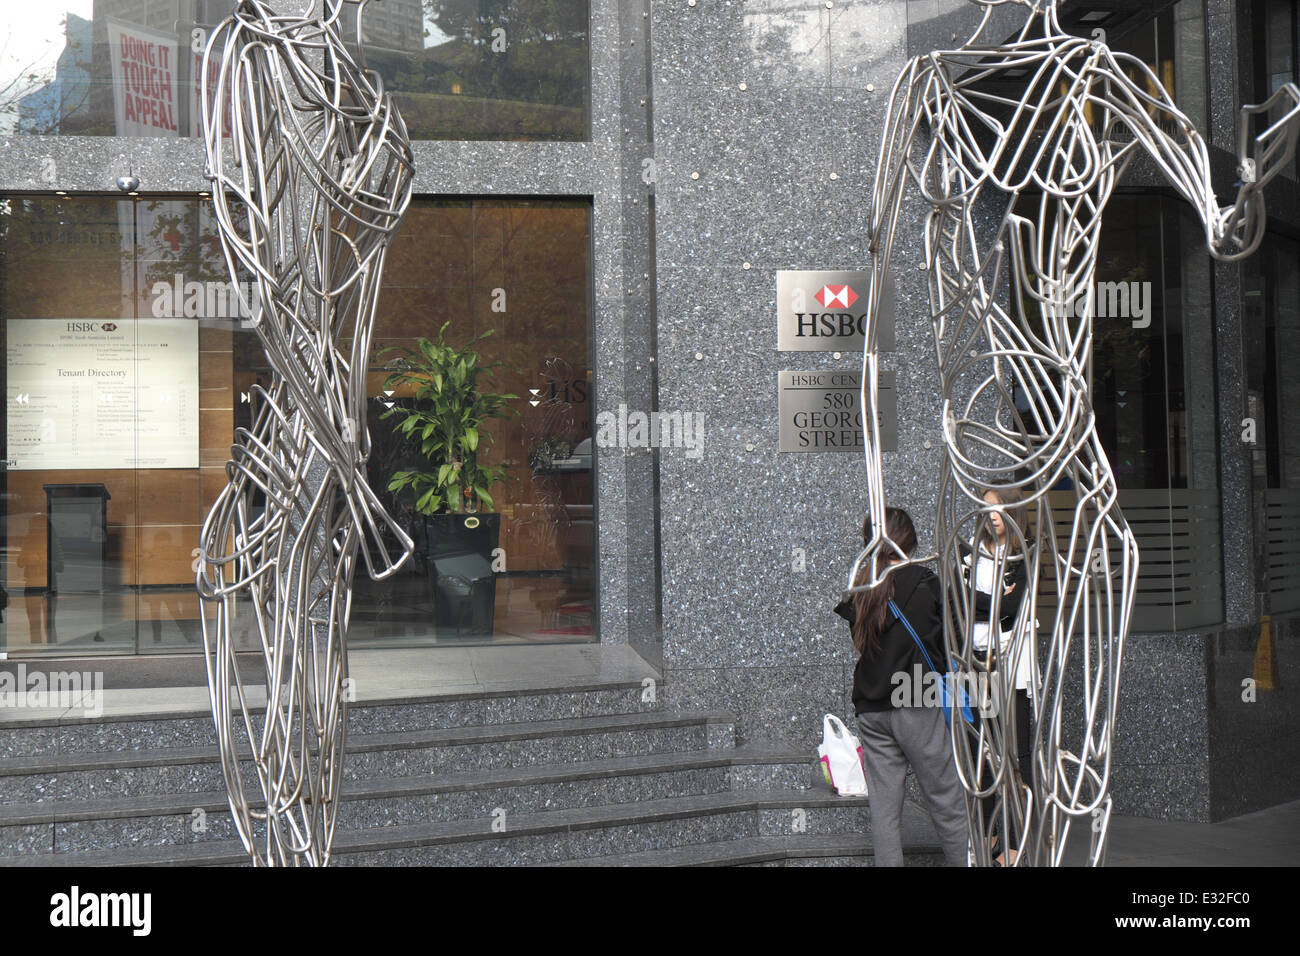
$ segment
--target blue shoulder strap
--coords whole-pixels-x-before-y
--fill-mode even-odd
[[[910,623],[892,599],[888,603],[889,609],[903,624],[921,652],[930,670],[941,675],[942,707],[946,723],[951,723],[950,711],[952,706],[950,681],[952,678],[950,674],[941,674],[934,665],[919,637]],[[962,718],[973,725],[974,721],[969,698],[964,688],[961,688],[961,706]]]
[[[892,599],[888,602],[888,606],[892,613],[901,621],[921,652],[927,664],[931,671],[938,672],[917,634],[908,620],[897,606]]]

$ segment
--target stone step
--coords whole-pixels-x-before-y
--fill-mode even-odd
[[[512,772],[470,772],[431,780],[411,777],[367,782],[362,790],[345,790],[337,825],[342,829],[357,830],[377,826],[404,826],[436,821],[491,820],[495,811],[504,811],[505,826],[518,814],[584,807],[624,805],[688,795],[718,793],[730,790],[793,789],[808,786],[810,764],[805,757],[753,748],[738,748],[728,751],[658,754],[519,769]]]
[[[866,800],[802,791],[772,791],[727,792],[639,802],[635,804],[552,811],[514,819],[514,827],[503,833],[484,833],[482,825],[434,824],[351,832],[340,836],[338,865],[527,865],[687,845],[698,845],[746,837],[788,835],[795,818],[810,833],[868,832]]]
[[[651,712],[405,732],[348,735],[344,780],[451,772],[459,770],[511,767],[734,746],[734,718],[724,712]],[[47,755],[0,760],[0,805],[48,800],[87,799],[94,797],[220,791],[225,787],[216,746]],[[251,762],[242,764],[247,779],[253,779]]]
[[[606,715],[662,712],[660,703],[644,701],[645,691],[640,681],[604,681],[523,688],[513,685],[456,693],[362,701],[348,705],[348,734],[401,733],[445,728],[568,719]],[[80,716],[26,719],[20,710],[0,721],[0,759],[83,753],[95,753],[205,747],[214,743],[214,730],[210,712],[194,710],[151,714],[105,715],[95,718]],[[261,713],[255,707],[249,710],[255,717]]]
[[[552,810],[507,816],[504,832],[493,831],[491,818],[338,831],[332,863],[339,865],[525,865],[577,860],[596,862],[602,857],[758,838],[859,834],[868,840],[869,822],[866,797],[838,797],[823,791],[731,791],[609,805]],[[126,847],[51,854],[29,854],[0,858],[0,866],[63,865],[88,866],[148,865],[237,865],[247,861],[241,846],[233,840],[160,847]],[[933,835],[917,844],[923,850],[934,843]]]
[[[737,748],[621,757],[601,760],[352,781],[344,786],[337,824],[340,830],[411,825],[427,822],[461,820],[473,825],[492,821],[494,812],[503,808],[507,818],[559,808],[587,808],[735,789],[807,787],[812,767],[804,755],[758,748]],[[57,854],[117,846],[183,844],[236,839],[224,790],[203,792],[115,796],[0,805],[0,844],[4,855]]]
[[[582,858],[541,865],[573,867],[599,866],[608,867],[800,866],[874,866],[874,856],[869,833],[804,834],[752,837],[634,853]],[[904,858],[907,865],[944,865],[942,848],[933,841],[933,831],[923,810],[905,803],[903,819]]]

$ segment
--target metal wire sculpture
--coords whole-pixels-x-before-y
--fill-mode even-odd
[[[1008,0],[972,0],[985,8],[977,30],[963,46],[915,57],[904,67],[890,95],[872,197],[872,284],[863,368],[866,480],[874,536],[852,564],[848,592],[875,586],[889,574],[889,558],[908,558],[884,533],[884,489],[877,411],[876,293],[889,271],[905,187],[913,182],[924,202],[924,259],[941,387],[944,443],[936,533],[938,557],[951,666],[985,711],[972,725],[954,715],[952,744],[967,799],[974,863],[989,866],[993,842],[1015,852],[1014,865],[1061,865],[1072,823],[1089,827],[1089,865],[1104,865],[1111,809],[1111,762],[1121,660],[1133,608],[1139,561],[1137,543],[1119,508],[1117,483],[1100,440],[1090,399],[1093,293],[1102,213],[1125,166],[1140,152],[1149,156],[1202,219],[1209,252],[1225,262],[1243,258],[1258,247],[1264,231],[1263,188],[1293,157],[1300,114],[1300,90],[1288,83],[1262,105],[1242,108],[1239,148],[1241,182],[1234,203],[1220,207],[1212,189],[1206,144],[1145,64],[1096,40],[1071,36],[1060,27],[1054,0],[1009,0],[1027,7],[1024,27],[1008,43],[980,43],[994,7]],[[994,584],[987,612],[977,613],[971,543],[989,539],[994,514],[1006,525],[1006,547],[988,549],[994,583],[1016,562],[1025,562],[1026,592],[1008,636],[1000,632],[1000,604],[1010,593]],[[1015,759],[1021,745],[1010,710],[1015,670],[1027,654],[1032,715],[1032,779],[1023,779]],[[1054,593],[1046,655],[1040,661],[1036,630],[1040,580]],[[1074,503],[1072,516],[1055,522],[1047,492],[1064,488]],[[1253,138],[1250,124],[1282,116]],[[1020,496],[1025,518],[1004,504]]]
[[[337,815],[346,732],[347,633],[357,554],[376,581],[394,573],[410,554],[413,542],[391,519],[365,478],[370,445],[366,422],[368,355],[385,252],[409,205],[414,164],[407,130],[377,75],[352,59],[338,33],[342,8],[355,4],[358,30],[365,0],[324,0],[321,15],[298,18],[275,15],[261,0],[241,0],[232,15],[214,30],[203,59],[221,58],[215,90],[202,107],[207,166],[221,243],[232,278],[251,272],[261,294],[254,324],[272,372],[269,388],[251,388],[256,410],[251,427],[238,429],[226,469],[229,480],[202,527],[198,574],[211,702],[234,825],[255,865],[328,865]],[[231,628],[238,595],[238,612],[253,614],[265,668],[265,720],[258,722],[239,669]],[[243,760],[251,763],[260,793],[245,784]]]

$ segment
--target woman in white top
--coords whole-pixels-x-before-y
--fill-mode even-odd
[[[1029,689],[1031,660],[1026,647],[1015,662],[1008,661],[1016,618],[1024,597],[1024,583],[1027,579],[1027,564],[1023,555],[1009,555],[1006,528],[1001,514],[992,511],[988,516],[995,539],[984,536],[973,550],[975,585],[977,593],[975,605],[976,621],[973,630],[973,641],[976,649],[984,656],[988,656],[992,608],[993,580],[999,560],[1003,566],[1002,594],[999,604],[999,666],[1012,669],[1015,674],[1015,687],[1019,692]],[[1013,508],[1017,502],[1008,493],[1002,501],[998,492],[990,490],[983,496],[986,503]],[[968,576],[972,552],[966,555]]]
[[[994,672],[1010,670],[1015,674],[1012,706],[1003,713],[1014,718],[1016,753],[1020,776],[1027,779],[1031,772],[1030,691],[1032,661],[1028,641],[1023,641],[1015,660],[1010,660],[1015,627],[1026,592],[1028,555],[1019,551],[1014,533],[1009,535],[1002,513],[994,511],[988,514],[990,528],[972,547],[964,548],[967,580],[973,575],[975,587],[973,641],[975,648]],[[1015,493],[989,490],[983,497],[987,504],[1001,507],[1023,534],[1024,527],[1023,509],[1017,507],[1021,498]],[[1014,864],[1016,852],[999,833],[994,846],[995,859],[1000,866]],[[986,827],[996,831],[996,793],[982,799]],[[991,638],[995,625],[999,636],[996,654],[990,660]],[[997,622],[992,620],[995,585],[1000,594],[997,603]],[[988,785],[987,768],[981,774],[981,790]]]

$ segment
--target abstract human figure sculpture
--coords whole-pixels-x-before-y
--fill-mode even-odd
[[[961,48],[920,55],[906,64],[890,95],[872,198],[872,284],[863,368],[862,412],[866,430],[866,474],[872,527],[883,530],[885,499],[876,408],[878,291],[889,271],[904,188],[914,182],[925,204],[924,259],[942,392],[943,455],[936,536],[953,670],[991,683],[983,721],[952,720],[954,752],[968,801],[975,862],[989,864],[991,833],[1014,852],[1019,865],[1060,865],[1072,823],[1089,827],[1089,863],[1104,864],[1110,809],[1110,768],[1121,659],[1133,605],[1139,558],[1136,542],[1118,506],[1117,483],[1096,430],[1090,394],[1094,278],[1102,213],[1122,172],[1139,150],[1150,156],[1203,221],[1210,254],[1230,262],[1252,253],[1264,235],[1263,188],[1294,155],[1300,112],[1300,90],[1288,83],[1262,106],[1243,108],[1239,147],[1240,183],[1234,203],[1221,207],[1212,190],[1206,145],[1145,64],[1096,40],[1067,35],[1058,22],[1055,0],[971,0],[985,8],[977,31]],[[993,588],[991,615],[974,613],[975,574],[963,574],[968,543],[986,538],[993,512],[1005,522],[1008,545],[991,578],[1000,583],[1008,560],[1025,560],[1027,584],[1008,649],[991,640],[989,660],[972,643],[977,624],[999,621],[1000,588]],[[1032,780],[1021,780],[1011,708],[1014,662],[1029,654],[1033,711]],[[877,584],[877,555],[907,557],[879,529],[849,571],[849,592]],[[980,43],[994,7],[1006,1],[1026,7],[1025,26],[1006,44]],[[1039,660],[1035,630],[1040,580],[1056,592],[1046,658]],[[1058,541],[1047,493],[1067,487],[1075,505],[1068,532]],[[1005,495],[1024,498],[1025,526],[1011,519]],[[1001,94],[990,82],[1024,84],[1018,99]],[[1255,137],[1250,123],[1280,117]],[[991,797],[994,809],[986,821],[980,797]]]
[[[255,411],[251,428],[238,430],[227,470],[229,480],[202,528],[198,573],[211,702],[234,824],[255,865],[328,865],[338,805],[346,729],[347,630],[357,553],[374,580],[391,575],[409,557],[413,542],[390,518],[367,482],[366,379],[372,329],[386,248],[409,204],[414,163],[406,128],[376,74],[353,62],[337,30],[342,10],[351,6],[359,19],[366,0],[323,0],[322,15],[305,19],[276,16],[259,0],[241,0],[233,15],[213,31],[204,59],[221,57],[216,88],[203,113],[208,178],[226,262],[238,288],[239,269],[253,274],[260,294],[253,320],[272,371],[269,387],[250,389]],[[240,675],[231,628],[237,596],[246,596],[265,664],[265,721],[258,721]],[[260,793],[247,790],[240,760],[252,762]]]

